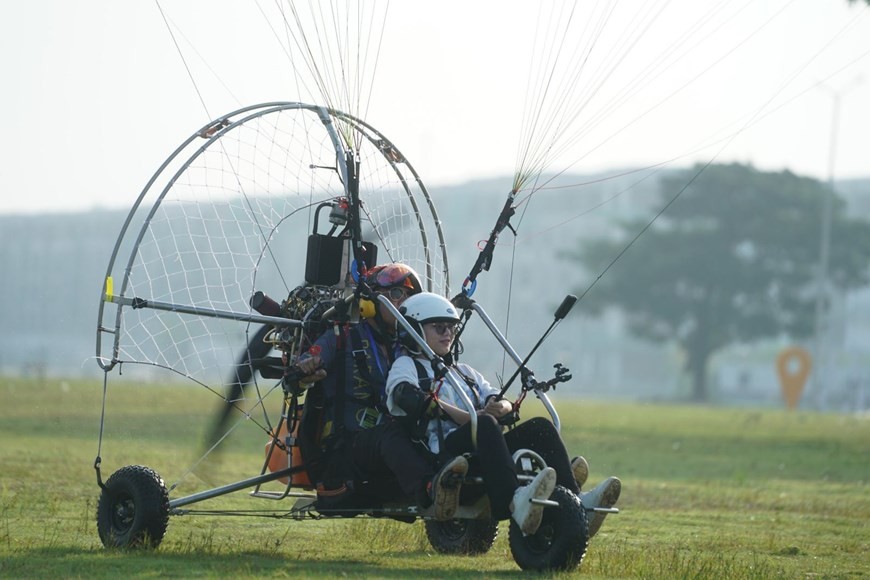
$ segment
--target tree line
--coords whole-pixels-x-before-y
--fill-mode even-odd
[[[691,378],[693,400],[702,401],[708,399],[707,368],[712,354],[731,344],[787,335],[793,339],[807,338],[813,334],[816,296],[827,297],[826,286],[819,284],[820,240],[824,199],[832,195],[830,259],[826,275],[828,285],[847,291],[870,283],[870,223],[846,215],[846,204],[822,182],[788,172],[763,172],[745,164],[699,166],[662,178],[659,188],[660,207],[669,207],[658,217],[614,221],[612,235],[584,241],[567,255],[591,273],[580,293],[591,283],[595,285],[579,304],[593,315],[613,306],[624,311],[629,331],[637,337],[657,342],[674,341],[685,353],[685,370]]]

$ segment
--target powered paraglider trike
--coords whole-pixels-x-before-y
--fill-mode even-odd
[[[450,285],[446,247],[440,221],[425,185],[396,146],[364,121],[334,109],[292,102],[276,102],[242,108],[197,129],[160,167],[141,193],[122,228],[107,269],[98,318],[96,350],[104,375],[103,413],[95,468],[101,491],[97,513],[99,536],[106,547],[156,547],[162,542],[171,515],[235,513],[239,510],[198,512],[190,506],[247,489],[252,499],[293,502],[290,508],[251,511],[253,515],[297,519],[367,515],[410,521],[424,518],[433,548],[442,553],[482,553],[492,547],[499,525],[490,519],[485,494],[460,506],[455,520],[440,523],[385,481],[356,481],[353,504],[326,503],[314,486],[316,466],[330,458],[306,456],[305,440],[316,446],[321,421],[315,389],[306,392],[299,388],[294,363],[320,333],[334,327],[360,323],[360,302],[377,299],[405,323],[390,301],[370,293],[359,274],[378,263],[402,262],[419,272],[425,290],[448,296]],[[105,411],[109,385],[123,370],[159,380],[181,380],[214,394],[220,405],[195,464],[168,486],[156,466],[126,465],[102,481],[104,427],[113,420]],[[523,569],[572,569],[583,559],[588,539],[586,511],[573,493],[559,487],[546,505],[540,532],[526,537],[512,524],[509,544],[517,562]],[[229,442],[242,425],[259,431],[267,447],[250,450],[261,458],[261,469],[250,477],[202,489],[195,468]],[[464,291],[457,298],[460,309],[479,315],[520,368],[523,393],[534,392],[544,403],[558,428],[559,418],[545,393],[551,386],[570,377],[558,372],[553,380],[539,383],[482,308]],[[514,456],[521,481],[529,481],[545,464],[536,453],[523,449]],[[466,486],[480,485],[480,478],[469,477]],[[557,319],[565,316],[570,305],[557,311]]]

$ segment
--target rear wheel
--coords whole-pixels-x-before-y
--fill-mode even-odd
[[[149,468],[141,466],[126,466],[113,473],[107,481],[99,499],[97,510],[97,525],[100,538],[105,547],[132,548],[156,548],[161,542],[168,526],[169,510],[169,499],[168,492],[163,481],[157,473]]]
[[[455,554],[476,555],[488,552],[498,536],[498,521],[489,519],[479,519],[465,520],[453,519],[455,520],[443,521],[427,520],[425,523],[427,536],[431,545],[437,552],[445,554]]]
[[[545,507],[540,527],[535,534],[524,536],[516,522],[510,521],[509,538],[510,548],[515,561],[524,570],[547,571],[554,570],[571,571],[580,565],[587,549],[589,537],[586,514],[578,497],[562,486],[557,486],[549,499],[555,501],[560,505]]]

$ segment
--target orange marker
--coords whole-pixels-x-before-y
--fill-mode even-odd
[[[812,366],[812,360],[810,355],[805,349],[798,347],[791,347],[782,351],[777,358],[776,364],[780,380],[782,395],[788,409],[795,409],[800,399]]]

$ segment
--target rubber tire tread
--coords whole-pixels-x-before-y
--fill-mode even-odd
[[[589,538],[586,512],[577,496],[562,486],[557,485],[550,499],[559,503],[559,507],[545,506],[541,526],[534,535],[524,536],[516,522],[511,519],[509,530],[509,544],[513,558],[521,569],[535,571],[572,571],[580,565],[588,547]]]
[[[96,518],[99,536],[104,546],[108,548],[123,548],[146,549],[157,548],[161,542],[168,527],[169,515],[169,495],[163,480],[155,471],[147,467],[137,465],[123,467],[112,474],[106,482],[98,502]],[[133,518],[129,525],[122,528],[116,525],[114,514],[115,507],[119,501],[131,501],[134,508]]]
[[[456,519],[448,521],[425,520],[426,533],[429,542],[436,551],[443,554],[464,555],[478,555],[487,553],[493,545],[498,535],[499,529],[498,520],[480,519],[463,520]]]

